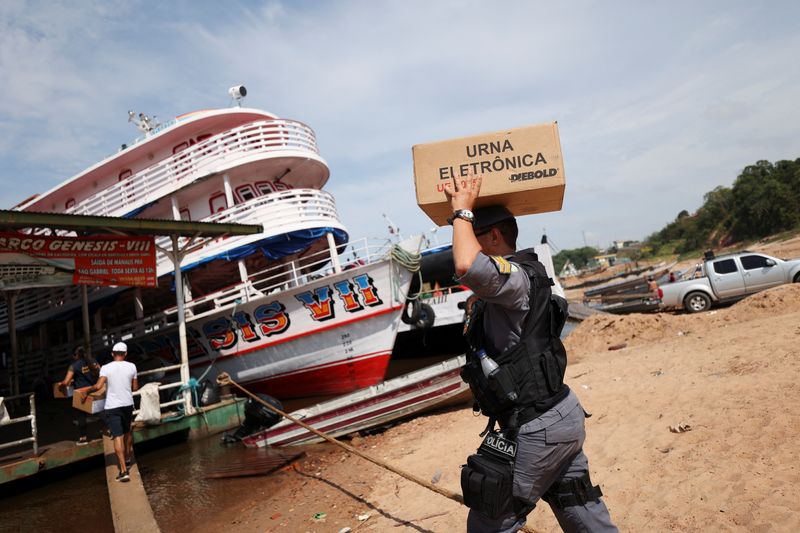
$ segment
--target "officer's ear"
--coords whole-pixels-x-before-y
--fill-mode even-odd
[[[503,239],[502,235],[497,227],[493,227],[490,231],[491,235],[491,244],[494,246],[498,245],[501,240]]]

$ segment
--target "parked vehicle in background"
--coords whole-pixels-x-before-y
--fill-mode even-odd
[[[681,307],[691,313],[701,312],[709,309],[713,304],[734,301],[763,290],[782,284],[800,281],[800,258],[791,260],[783,260],[759,253],[745,251],[716,257],[712,252],[707,252],[698,274],[692,279],[664,285],[659,287],[659,296],[664,307]]]

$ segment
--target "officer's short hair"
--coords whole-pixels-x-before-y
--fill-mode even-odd
[[[492,227],[497,228],[502,236],[507,245],[516,250],[516,245],[518,234],[518,227],[516,219],[512,217],[501,221],[493,225]]]
[[[481,235],[487,233],[493,228],[497,228],[500,232],[506,244],[516,250],[516,243],[518,235],[518,228],[516,220],[513,215],[506,207],[499,205],[494,205],[474,209],[475,220],[473,226],[476,235]]]

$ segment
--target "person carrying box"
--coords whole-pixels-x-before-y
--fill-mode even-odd
[[[73,360],[68,369],[64,379],[58,383],[59,388],[65,391],[72,382],[75,389],[90,387],[94,385],[98,379],[98,374],[100,367],[92,357],[86,355],[83,346],[79,346],[75,348],[73,355]],[[79,447],[88,444],[87,427],[87,420],[88,414],[84,411],[76,409],[79,433],[79,437],[76,443]]]
[[[132,461],[132,440],[131,427],[134,405],[132,392],[138,390],[137,369],[133,363],[125,361],[127,354],[127,344],[118,341],[112,348],[113,361],[101,367],[98,381],[83,393],[84,398],[90,393],[101,389],[105,385],[107,389],[105,403],[105,419],[114,441],[114,447],[118,462],[119,473],[115,480],[126,482],[130,480],[128,468]]]

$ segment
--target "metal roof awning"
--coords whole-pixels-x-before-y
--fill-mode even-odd
[[[171,235],[202,238],[249,235],[263,232],[263,227],[259,225],[148,219],[130,219],[102,216],[95,216],[4,210],[0,210],[0,229],[46,228],[81,232],[122,233],[128,235]]]

